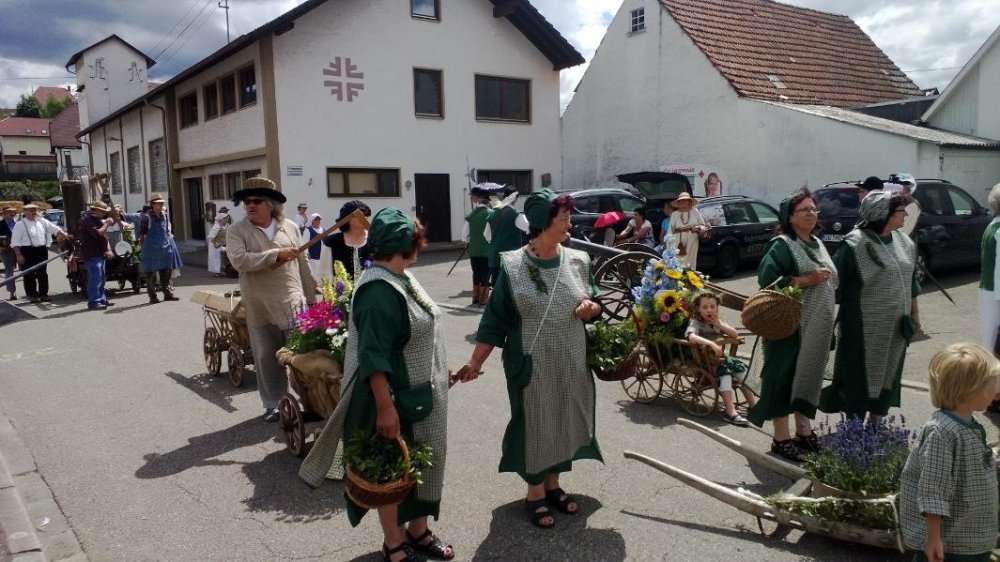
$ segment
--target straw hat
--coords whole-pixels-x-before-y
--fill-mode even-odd
[[[38,204],[33,203],[29,203],[24,205],[23,204],[22,210],[38,210],[39,208]]]
[[[89,204],[89,208],[102,211],[108,212],[110,209],[107,204],[101,201],[96,201]]]
[[[675,208],[679,208],[681,204],[690,203],[693,207],[697,202],[688,192],[683,192],[670,204]]]
[[[165,203],[165,200],[162,195],[158,192],[153,192],[150,197],[150,203]]]

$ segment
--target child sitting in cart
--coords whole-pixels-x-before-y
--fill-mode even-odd
[[[689,343],[705,345],[711,348],[721,360],[715,375],[718,381],[720,393],[724,406],[723,420],[735,426],[745,427],[749,424],[748,420],[737,412],[733,396],[733,377],[742,382],[745,377],[747,368],[741,361],[725,353],[721,345],[714,340],[722,335],[734,339],[738,338],[738,333],[732,326],[720,320],[719,315],[720,298],[711,292],[700,292],[693,301],[694,309],[685,334]],[[756,399],[752,392],[744,386],[740,386],[749,408],[756,404]]]
[[[900,478],[899,511],[901,532],[904,545],[913,552],[913,561],[989,561],[996,542],[998,510],[998,481],[994,452],[986,443],[986,431],[972,414],[986,409],[992,401],[1000,371],[1000,365],[989,351],[973,343],[955,343],[936,353],[929,363],[930,400],[937,410],[922,428],[905,464]]]

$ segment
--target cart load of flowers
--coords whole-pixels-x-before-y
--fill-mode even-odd
[[[322,298],[311,305],[304,307],[296,313],[288,335],[286,346],[277,352],[278,362],[287,366],[290,387],[300,396],[303,409],[327,418],[332,413],[339,399],[343,362],[346,351],[349,315],[353,286],[344,266],[339,262],[334,263],[334,279],[324,281],[322,288]]]
[[[642,275],[641,283],[632,289],[639,332],[643,340],[653,353],[668,348],[674,339],[682,339],[694,307],[693,300],[704,287],[707,277],[695,270],[682,265],[672,245],[668,244],[660,259],[650,259]]]

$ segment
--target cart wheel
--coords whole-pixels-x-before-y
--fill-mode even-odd
[[[218,331],[213,327],[206,327],[203,338],[203,350],[206,366],[210,375],[214,377],[219,375],[221,370],[221,363],[222,347]]]
[[[236,344],[231,344],[228,349],[228,379],[234,388],[238,388],[242,386],[246,370],[246,365],[243,351]]]
[[[630,252],[612,257],[599,266],[594,273],[595,282],[602,291],[601,300],[604,310],[607,319],[622,321],[628,319],[627,306],[622,308],[621,303],[633,303],[632,289],[640,284],[648,261],[653,257],[650,253],[636,252]]]
[[[289,451],[297,458],[304,458],[307,452],[305,440],[306,439],[304,418],[295,398],[287,393],[281,400],[278,405],[280,428]]]
[[[638,356],[635,364],[633,376],[622,381],[622,386],[626,394],[635,401],[641,403],[650,403],[660,396],[663,385],[663,376],[645,350],[639,349]]]
[[[673,384],[674,395],[680,402],[685,411],[697,417],[704,417],[716,410],[719,399],[719,394],[712,376],[706,370],[693,366],[686,366],[678,370],[674,377]]]

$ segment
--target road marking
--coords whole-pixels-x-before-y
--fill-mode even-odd
[[[46,347],[33,350],[10,353],[0,354],[0,362],[8,362],[39,357],[64,353],[70,350],[62,350],[52,347]]]

